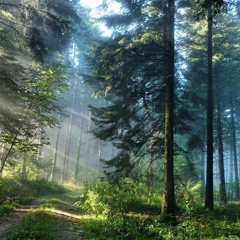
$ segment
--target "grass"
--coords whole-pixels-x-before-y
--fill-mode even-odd
[[[196,193],[197,201],[190,201],[189,198],[183,198],[180,207],[181,211],[177,215],[178,224],[175,226],[159,221],[159,217],[161,201],[161,197],[156,194],[148,195],[144,194],[144,190],[141,186],[135,189],[133,186],[125,185],[114,190],[112,186],[104,185],[101,190],[101,186],[93,187],[84,190],[84,195],[79,197],[81,189],[67,191],[62,188],[43,181],[32,183],[27,183],[28,189],[36,188],[35,193],[31,195],[33,197],[39,194],[39,190],[44,188],[48,190],[48,197],[46,202],[38,210],[28,213],[10,236],[9,240],[25,239],[26,240],[30,239],[49,240],[53,239],[54,224],[55,226],[54,209],[63,210],[76,213],[76,207],[78,208],[77,212],[81,217],[80,222],[81,228],[89,240],[148,240],[153,239],[163,240],[184,239],[189,240],[193,239],[222,240],[235,240],[240,239],[240,203],[232,203],[225,205],[216,204],[214,212],[206,211],[201,204],[201,200]],[[14,195],[13,200],[2,197],[2,201],[5,199],[0,209],[0,215],[10,211],[14,208],[15,198],[21,201],[21,195],[26,189],[24,185],[22,191],[19,187],[19,193],[20,197]],[[15,190],[18,188],[10,183],[10,187],[5,186],[4,194],[11,194],[10,188]],[[72,208],[75,201],[75,210]],[[49,214],[49,209],[53,210]],[[47,193],[44,189],[43,193]],[[184,201],[187,203],[185,206]],[[39,186],[34,185],[39,184]]]
[[[45,210],[37,209],[39,210],[32,211],[26,214],[23,218],[19,225],[17,225],[15,229],[13,231],[8,239],[9,240],[17,240],[21,239],[30,240],[37,240],[35,239],[42,240],[50,240],[54,238],[53,232],[55,224],[55,221],[54,216],[44,211]]]
[[[41,205],[36,209],[31,211],[25,215],[21,221],[14,229],[11,234],[7,239],[10,240],[18,240],[22,239],[27,240],[50,240],[54,238],[54,233],[57,221],[56,217],[54,215],[54,209],[70,211],[71,205],[79,194],[76,193],[77,189],[75,186],[73,192],[73,187],[68,184],[67,187],[63,187],[55,183],[49,182],[43,179],[42,180],[28,181],[17,181],[13,179],[4,178],[0,178],[0,217],[11,211],[16,207],[30,203],[34,199],[44,196],[46,198],[46,202]],[[78,187],[78,193],[80,190]],[[53,211],[49,211],[50,208]]]
[[[3,216],[8,213],[14,210],[15,207],[14,206],[10,204],[11,205],[5,204],[3,205],[1,205],[0,208],[0,216]]]
[[[203,200],[198,192],[193,191],[190,199],[187,191],[185,195],[182,194],[181,204],[177,216],[177,224],[173,225],[160,220],[161,197],[157,194],[146,194],[141,186],[135,186],[128,183],[114,189],[114,186],[109,186],[105,183],[100,183],[95,186],[91,186],[85,191],[85,195],[79,200],[78,205],[87,211],[82,213],[81,224],[82,228],[86,235],[87,239],[102,240],[122,240],[126,239],[137,240],[171,240],[175,239],[182,240],[200,239],[213,240],[231,240],[240,239],[240,204],[236,203],[232,203],[227,205],[215,204],[215,209],[213,212],[205,210],[203,206]]]
[[[128,214],[122,218],[116,216],[110,220],[102,216],[92,215],[88,215],[82,216],[81,223],[82,228],[86,235],[87,239],[102,240],[121,240],[125,239],[138,240],[148,240],[152,239],[169,240],[177,239],[181,240],[186,239],[195,239],[234,240],[240,239],[240,221],[236,219],[236,213],[240,212],[240,208],[238,204],[231,204],[224,207],[225,212],[219,211],[221,209],[217,209],[213,212],[209,212],[202,209],[187,215],[178,215],[178,225],[174,226],[160,222],[156,216],[139,214]],[[231,211],[235,208],[235,214]]]
[[[14,179],[8,178],[0,178],[0,217],[6,213],[12,210],[16,207],[20,205],[25,205],[29,203],[33,200],[39,197],[49,195],[54,195],[66,193],[67,189],[55,183],[47,181],[48,180],[43,179],[32,181],[18,181]]]

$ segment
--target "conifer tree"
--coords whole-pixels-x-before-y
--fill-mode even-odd
[[[173,121],[174,103],[174,89],[175,85],[174,78],[174,18],[175,10],[174,1],[153,1],[147,2],[121,1],[124,12],[118,15],[108,16],[104,18],[109,27],[113,27],[117,30],[110,39],[102,40],[94,50],[99,63],[95,71],[97,77],[89,79],[88,83],[93,85],[96,89],[96,95],[104,95],[109,104],[103,107],[90,107],[93,115],[93,120],[97,127],[94,132],[96,136],[105,141],[112,141],[115,147],[119,149],[118,155],[108,161],[104,161],[109,167],[115,167],[116,171],[107,174],[113,181],[117,181],[122,177],[131,176],[132,171],[138,166],[140,160],[147,162],[150,157],[152,161],[164,158],[164,183],[162,211],[162,218],[175,218],[175,206],[173,160],[174,148],[173,133],[174,125]],[[183,124],[184,118],[174,126]]]

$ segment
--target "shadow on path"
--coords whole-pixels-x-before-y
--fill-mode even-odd
[[[80,216],[74,213],[78,210],[73,208],[70,203],[63,201],[59,201],[60,203],[59,209],[49,210],[45,209],[56,217],[56,224],[54,232],[54,240],[85,240],[84,235],[80,227]],[[45,204],[47,201],[48,197],[44,198],[40,198],[34,201],[30,205],[26,205],[16,209],[12,212],[6,215],[0,219],[0,240],[6,240],[9,235],[16,225],[20,223],[21,220],[26,213],[38,208]]]

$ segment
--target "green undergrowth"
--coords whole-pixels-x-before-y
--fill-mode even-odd
[[[42,204],[40,209],[28,213],[21,223],[17,227],[12,234],[10,240],[25,239],[46,239],[51,240],[53,235],[55,221],[53,215],[54,209],[81,215],[80,223],[81,229],[89,240],[145,240],[156,239],[161,240],[180,239],[202,239],[231,240],[240,239],[240,203],[230,203],[226,205],[222,205],[216,202],[214,211],[208,211],[203,208],[203,200],[200,196],[201,185],[197,184],[190,184],[186,186],[177,188],[176,192],[178,208],[176,216],[177,218],[177,224],[173,225],[160,221],[161,196],[158,189],[149,191],[144,184],[126,180],[115,185],[112,185],[105,181],[85,185],[84,189],[76,188],[71,188],[67,190],[50,183],[43,181],[36,183],[27,184],[23,187],[24,191],[19,188],[19,192],[17,198],[28,189],[36,188],[30,196],[33,197],[44,195],[48,195],[46,202]],[[16,203],[10,199],[2,198],[2,208],[0,208],[0,214],[10,211]],[[18,189],[14,184],[4,185],[1,179],[1,194],[5,194]],[[16,186],[22,186],[20,182]],[[38,192],[42,189],[43,193]]]
[[[177,224],[173,225],[160,221],[161,196],[153,192],[148,192],[144,185],[126,181],[117,185],[111,185],[105,182],[101,182],[94,185],[87,185],[83,194],[75,204],[86,212],[82,214],[81,225],[83,230],[86,235],[87,239],[98,240],[121,240],[125,239],[138,240],[145,240],[156,239],[160,240],[177,239],[181,240],[184,239],[232,239],[230,240],[240,239],[240,204],[236,203],[225,205],[216,204],[214,212],[211,212],[203,209],[203,199],[200,198],[199,190],[201,186],[188,186],[188,189],[178,189],[177,194],[181,192],[181,199],[177,214]]]
[[[50,196],[47,198],[45,203],[41,205],[41,207],[47,210],[47,209],[51,211],[58,210],[66,211],[70,213],[78,213],[80,212],[78,208],[74,206],[74,202],[75,203],[78,196],[79,196],[79,192],[73,192],[71,189],[63,194],[59,194],[52,196]]]
[[[67,192],[66,188],[63,187],[53,182],[50,182],[44,179],[29,181],[28,180],[22,181],[16,179],[8,178],[0,178],[0,217],[6,213],[21,205],[28,204],[33,200],[42,196],[62,194]]]
[[[24,216],[19,223],[13,230],[7,239],[8,240],[18,240],[22,239],[27,240],[49,240],[54,239],[54,233],[56,230],[57,219],[54,215],[54,210],[60,210],[71,213],[72,210],[75,214],[77,209],[73,205],[82,188],[68,184],[63,186],[57,184],[43,179],[42,180],[28,181],[22,181],[6,178],[0,178],[0,217],[11,211],[16,207],[21,207],[21,205],[28,204],[33,200],[39,198],[44,197],[44,201],[34,210],[32,210]]]
[[[32,211],[26,214],[21,221],[15,228],[7,240],[18,240],[22,239],[29,240],[49,240],[54,239],[54,235],[53,232],[55,224],[55,221],[54,216],[48,213],[41,209],[37,209],[39,210]]]

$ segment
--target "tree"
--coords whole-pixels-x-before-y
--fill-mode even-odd
[[[219,175],[219,180],[220,197],[220,201],[224,203],[227,203],[226,187],[225,182],[225,172],[224,161],[223,146],[222,127],[221,107],[221,103],[219,98],[218,95],[216,99],[217,105],[217,130],[218,148],[218,157]]]
[[[115,172],[109,172],[107,175],[117,182],[123,177],[130,176],[136,170],[140,162],[158,161],[164,157],[164,183],[162,213],[162,218],[169,217],[174,220],[175,212],[173,157],[174,153],[181,149],[173,140],[173,135],[178,132],[187,132],[189,128],[184,123],[186,116],[187,111],[178,107],[176,113],[182,116],[173,124],[174,100],[179,97],[173,93],[175,85],[174,78],[174,18],[175,10],[174,1],[153,1],[137,3],[133,1],[120,1],[125,11],[121,15],[107,16],[103,18],[110,27],[112,26],[117,30],[110,39],[102,40],[95,49],[95,54],[99,59],[99,63],[95,70],[96,77],[88,79],[89,83],[97,89],[97,94],[105,97],[108,103],[105,107],[90,107],[93,117],[93,121],[97,127],[94,131],[95,136],[105,141],[112,141],[113,145],[119,149],[119,154],[110,160],[104,162],[107,166],[116,168]],[[175,126],[176,132],[172,132]]]
[[[223,5],[223,1],[221,0],[211,1],[213,0],[207,0],[199,2],[198,19],[202,18],[206,13],[207,17],[208,28],[207,35],[208,44],[207,51],[207,60],[208,58],[207,65],[207,165],[206,180],[205,203],[205,208],[213,210],[214,206],[213,191],[213,150],[214,152],[213,145],[213,109],[214,109],[213,105],[214,101],[213,96],[213,52],[212,35],[213,20],[216,15],[220,13]]]
[[[0,3],[1,14],[0,16],[2,29],[9,32],[12,37],[8,39],[16,46],[20,47],[22,46],[15,43],[22,43],[23,50],[24,49],[28,48],[36,60],[43,61],[48,51],[51,52],[60,50],[66,47],[66,44],[70,38],[74,23],[81,20],[74,9],[74,1],[70,1],[54,0],[50,2],[48,1],[27,1],[29,0],[12,2],[7,0]],[[56,40],[58,44],[52,44],[52,40]]]
[[[53,112],[59,110],[55,102],[60,98],[60,94],[64,88],[66,88],[64,72],[65,72],[65,65],[59,60],[49,65],[39,65],[29,71],[29,75],[31,76],[22,88],[23,94],[22,100],[15,109],[15,115],[16,113],[15,121],[10,123],[10,127],[8,127],[8,131],[2,132],[1,141],[6,149],[3,157],[0,171],[1,173],[11,152],[13,151],[30,152],[37,153],[39,145],[37,139],[41,139],[42,140],[41,144],[47,143],[47,139],[44,130],[46,126],[52,127],[58,124],[57,120],[52,115]]]
[[[37,96],[33,89],[40,87],[38,79],[43,80],[41,88],[46,88],[43,75],[45,70],[48,75],[49,80],[52,80],[47,68],[51,68],[51,74],[59,79],[59,91],[62,87],[62,76],[63,72],[59,64],[57,71],[59,71],[60,75],[55,74],[57,63],[53,63],[52,66],[41,66],[47,59],[51,61],[56,60],[56,51],[62,51],[70,41],[74,25],[78,24],[80,19],[74,8],[74,1],[64,1],[58,0],[50,1],[16,1],[14,2],[5,0],[0,3],[1,15],[0,13],[1,36],[2,40],[0,46],[2,54],[1,59],[4,64],[1,64],[1,80],[3,87],[1,93],[2,104],[0,108],[1,123],[0,128],[2,132],[1,141],[6,149],[2,161],[1,172],[5,165],[6,161],[10,154],[17,146],[22,151],[36,150],[38,146],[35,141],[31,142],[35,138],[39,138],[43,140],[41,144],[47,142],[44,132],[45,125],[53,126],[56,125],[56,119],[51,116],[50,112],[58,109],[52,106],[52,102],[47,100],[56,100],[53,91],[49,97],[47,90],[44,93],[40,91],[44,96]],[[16,106],[21,104],[24,110],[20,110]],[[50,84],[55,85],[54,81]],[[42,101],[41,105],[38,101]],[[29,85],[31,81],[32,86]]]
[[[120,33],[113,39],[106,39],[101,42],[96,49],[95,54],[100,57],[100,63],[96,70],[97,76],[97,95],[105,95],[106,99],[109,104],[101,108],[97,108],[91,107],[94,122],[98,127],[94,132],[96,136],[103,140],[112,140],[115,147],[120,150],[117,156],[110,160],[104,162],[110,167],[114,166],[117,170],[111,176],[117,179],[129,175],[140,158],[146,157],[143,149],[148,148],[149,143],[155,159],[162,155],[163,151],[159,151],[158,147],[164,141],[161,135],[163,115],[159,112],[165,106],[160,99],[164,99],[161,85],[163,73],[159,64],[162,60],[161,35],[159,33],[146,30],[146,33],[141,27],[133,33],[129,29],[129,33]],[[138,21],[140,27],[142,21],[141,6],[133,4],[126,5],[129,16],[117,16],[117,25],[124,25],[128,26]],[[105,20],[110,24],[116,25],[112,20],[116,18],[116,16],[111,16]],[[151,111],[152,108],[156,111],[156,115]],[[151,122],[152,129],[148,129]],[[154,49],[158,49],[157,54]],[[153,40],[156,36],[157,41]],[[131,11],[132,8],[137,11]],[[141,14],[137,16],[136,12]],[[156,76],[160,74],[160,78]],[[137,40],[134,39],[137,35]],[[156,59],[159,55],[159,60]],[[90,79],[93,84],[95,83]]]
[[[213,191],[213,85],[212,64],[212,31],[213,21],[212,4],[210,0],[207,11],[208,12],[207,16],[208,26],[208,73],[207,94],[207,163],[206,182],[205,203],[205,208],[212,210],[214,206]]]
[[[64,47],[70,39],[73,29],[73,25],[77,23],[80,19],[73,8],[73,1],[67,1],[55,0],[50,2],[48,1],[9,1],[1,1],[0,6],[1,12],[0,16],[1,36],[1,42],[0,46],[1,50],[1,80],[3,87],[1,90],[1,97],[6,99],[9,104],[14,96],[14,100],[22,93],[21,88],[23,82],[21,81],[28,77],[24,69],[29,67],[33,59],[42,62],[46,60],[47,54],[51,54],[51,60],[55,59],[54,53],[57,51],[62,51]],[[11,111],[6,111],[8,110],[1,105],[3,120],[11,116]],[[55,44],[57,40],[59,44]]]
[[[166,65],[164,75],[166,88],[165,93],[165,127],[164,150],[164,184],[162,206],[162,211],[161,213],[162,217],[165,215],[175,218],[175,209],[174,172],[174,165],[173,160],[174,156],[173,143],[173,134],[174,124],[173,120],[174,106],[174,22],[175,6],[173,0],[169,0],[167,6],[165,22],[164,36],[165,52],[166,50],[165,57],[166,57],[165,62]]]
[[[231,120],[231,124],[232,138],[233,150],[234,168],[235,178],[236,196],[236,200],[238,200],[240,199],[239,186],[239,179],[238,166],[237,155],[236,140],[236,136],[235,121],[235,117],[233,101],[233,97],[231,94],[231,103],[230,101],[231,106],[230,110]]]

